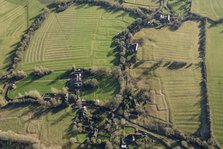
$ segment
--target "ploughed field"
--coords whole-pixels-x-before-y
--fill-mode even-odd
[[[10,61],[10,57],[11,53],[10,53],[13,49],[15,45],[20,39],[21,36],[34,19],[34,17],[38,15],[41,11],[43,7],[42,6],[37,0],[29,0],[29,3],[26,3],[26,0],[0,0],[0,72],[1,72],[6,68]]]
[[[78,67],[83,67],[102,66],[111,67],[114,63],[115,57],[113,52],[113,48],[111,48],[111,42],[113,37],[127,27],[134,19],[126,13],[122,11],[109,12],[99,7],[84,6],[82,5],[72,7],[65,11],[60,13],[54,13],[50,14],[39,30],[34,35],[28,49],[26,50],[25,55],[23,61],[21,65],[21,69],[26,70],[32,69],[36,66],[42,65],[54,70],[64,70],[71,67],[73,63]]]
[[[223,26],[221,24],[220,26],[212,27],[213,28],[208,28],[207,33],[207,45],[206,52],[207,50],[206,59],[207,70],[208,80],[208,96],[210,103],[210,107],[212,112],[211,116],[213,123],[213,127],[214,135],[221,145],[223,148],[223,96],[223,76],[222,57],[223,53],[222,49],[223,45],[223,33],[222,35],[223,30]]]
[[[166,28],[161,29],[157,30],[155,29],[143,29],[134,36],[136,41],[140,42],[140,47],[137,56],[139,61],[143,63],[143,64],[136,67],[135,70],[140,69],[144,70],[144,74],[143,72],[141,76],[142,78],[145,74],[150,75],[151,73],[159,79],[161,83],[161,94],[165,95],[165,99],[169,106],[169,118],[175,128],[177,128],[185,132],[195,132],[199,129],[200,123],[200,119],[199,119],[201,112],[200,102],[201,98],[200,93],[201,71],[198,65],[199,61],[200,61],[198,51],[198,35],[199,33],[198,24],[193,22],[186,22],[178,30],[173,32]],[[152,68],[160,59],[162,62],[159,67]],[[156,88],[153,83],[149,84],[150,88]],[[149,67],[143,67],[148,64]]]

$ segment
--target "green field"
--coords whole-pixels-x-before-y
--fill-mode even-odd
[[[160,78],[162,86],[162,92],[167,100],[171,113],[170,112],[171,117],[170,118],[173,123],[174,127],[175,127],[185,132],[195,132],[199,128],[200,124],[200,120],[199,118],[201,109],[200,106],[200,86],[201,76],[199,67],[195,66],[199,63],[198,52],[198,35],[199,33],[198,24],[193,22],[188,22],[183,24],[179,30],[172,32],[168,28],[164,28],[159,30],[153,29],[143,29],[134,36],[135,40],[143,39],[143,43],[139,49],[138,56],[138,61],[144,61],[144,63],[153,63],[161,59],[163,62],[162,66],[155,70],[155,76]],[[187,66],[180,68],[168,68],[168,66],[163,67],[167,62],[171,62],[173,61],[182,62],[186,62]],[[148,85],[151,86],[152,84]]]
[[[33,20],[34,17],[38,15],[43,7],[42,6],[38,1],[34,0],[29,0],[29,4],[27,9],[27,7],[26,0],[0,0],[0,72],[5,68],[10,61],[9,57],[10,53],[13,49],[15,44],[19,41],[20,41],[21,36],[25,30],[30,25]]]
[[[91,100],[99,99],[100,100],[111,100],[114,95],[118,93],[119,89],[118,86],[118,82],[112,77],[102,76],[104,77],[100,77],[96,78],[99,82],[99,88],[92,90],[82,90],[81,93],[81,97],[82,99]]]
[[[153,8],[158,8],[160,4],[161,3],[157,0],[125,0],[125,3],[123,4],[124,6],[135,7],[141,7],[139,6],[143,7],[141,6],[145,7],[144,6],[146,7]]]
[[[69,78],[60,78],[60,76],[65,72],[61,71],[56,71],[51,74],[38,79],[33,79],[31,74],[30,74],[25,78],[21,80],[16,83],[16,89],[11,90],[9,93],[9,97],[13,99],[13,98],[18,97],[20,93],[21,94],[23,95],[27,92],[31,91],[32,90],[37,90],[42,94],[46,93],[51,91],[52,88],[61,89],[64,87]],[[118,93],[118,85],[116,81],[111,77],[104,76],[102,77],[98,77],[97,79],[99,82],[99,88],[92,90],[87,90],[83,89],[81,92],[81,97],[82,99],[91,100],[99,99],[100,100],[106,100],[111,99],[114,95]],[[88,78],[84,78],[85,80]]]
[[[126,13],[122,11],[109,12],[99,7],[80,6],[72,7],[65,11],[60,13],[51,13],[44,23],[42,27],[37,31],[33,37],[29,47],[26,52],[23,62],[22,61],[21,69],[26,70],[32,69],[36,66],[42,65],[55,70],[64,70],[68,68],[73,64],[79,67],[106,66],[111,67],[115,58],[113,53],[113,49],[110,47],[113,36],[117,34],[127,27],[134,19]]]
[[[214,20],[217,20],[223,18],[223,1],[221,0],[192,0],[192,12],[200,14],[203,16],[209,17]]]
[[[221,144],[223,148],[223,110],[222,105],[223,107],[223,75],[222,58],[223,50],[222,52],[223,42],[223,33],[222,35],[223,30],[223,26],[222,25],[220,26],[211,28],[207,30],[207,49],[206,60],[207,64],[208,80],[208,96],[210,103],[212,114],[213,126],[214,130],[214,134],[217,140],[218,140]]]
[[[56,79],[64,72],[58,71],[43,77],[39,79],[32,79],[31,75],[30,75],[22,80],[21,80],[17,83],[16,84],[16,89],[13,90],[9,92],[9,96],[10,98],[14,98],[19,95],[19,93],[23,94],[23,96],[25,92],[29,92],[31,90],[37,90],[42,94],[43,94],[50,91],[53,86],[53,88],[62,89],[64,87],[67,80],[68,79]]]
[[[40,139],[41,143],[43,143],[46,145],[63,145],[68,142],[68,137],[70,134],[70,130],[69,128],[72,122],[72,120],[76,112],[72,112],[72,108],[67,108],[62,110],[50,109],[40,109],[42,108],[36,106],[28,105],[22,104],[24,105],[17,105],[7,106],[7,108],[1,109],[0,110],[0,130],[5,131],[10,130],[15,132],[18,133],[30,135],[36,137]]]

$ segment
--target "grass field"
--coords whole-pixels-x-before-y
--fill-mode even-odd
[[[69,79],[70,78],[60,78],[60,76],[65,72],[61,71],[56,71],[51,74],[38,79],[33,79],[30,74],[25,78],[21,80],[16,83],[16,89],[11,90],[9,93],[9,97],[13,99],[21,94],[24,95],[25,92],[28,92],[32,90],[37,90],[42,94],[46,93],[51,91],[52,88],[61,89],[65,87],[66,83]],[[85,90],[85,89],[81,91],[81,97],[82,99],[91,100],[99,99],[100,100],[106,100],[111,99],[114,95],[118,93],[118,85],[116,81],[111,77],[107,77],[103,76],[105,77],[98,77],[97,79],[99,82],[99,88],[92,90]],[[88,78],[83,78],[86,79]]]
[[[136,68],[132,69],[131,72],[131,76],[135,79],[136,83],[136,86],[141,90],[145,90],[149,92],[151,97],[150,100],[151,101],[149,105],[148,103],[146,106],[146,111],[144,115],[143,115],[145,118],[145,114],[146,115],[151,118],[156,118],[156,120],[161,120],[164,122],[165,122],[169,123],[170,119],[169,115],[170,115],[168,106],[164,95],[162,92],[162,86],[160,78],[156,77],[154,77],[151,73],[147,73],[148,67],[149,69],[152,65],[153,63],[152,61],[150,62],[145,62]]]
[[[217,20],[223,18],[223,1],[221,0],[192,0],[192,12],[200,14],[204,16],[209,17],[214,20]]]
[[[99,82],[99,88],[92,90],[85,90],[81,91],[81,97],[82,99],[93,100],[97,99],[102,100],[111,100],[113,96],[119,92],[118,83],[115,79],[111,77],[107,77],[103,76],[104,77],[98,77],[97,79]]]
[[[207,34],[207,51],[206,58],[208,77],[208,96],[210,103],[211,109],[213,113],[212,114],[214,133],[215,137],[221,144],[223,148],[223,108],[222,110],[223,102],[223,91],[222,93],[223,87],[223,73],[222,62],[222,58],[223,50],[222,52],[223,42],[223,33],[222,35],[223,30],[223,26],[221,25],[222,26],[215,27],[208,29]]]
[[[10,60],[9,57],[9,53],[13,50],[14,44],[15,44],[20,40],[20,36],[22,35],[24,30],[26,29],[28,25],[30,25],[33,20],[34,17],[38,15],[43,7],[42,6],[38,1],[34,0],[29,0],[29,4],[27,9],[25,0],[19,0],[21,1],[15,0],[0,0],[0,50],[0,71],[2,71],[7,65]]]
[[[159,30],[153,29],[143,29],[134,36],[135,40],[143,39],[143,42],[139,49],[138,56],[138,60],[147,63],[153,63],[159,60],[163,60],[163,64],[158,68],[154,71],[156,77],[160,78],[162,86],[162,92],[165,96],[168,102],[171,113],[171,120],[174,126],[175,127],[185,132],[195,132],[199,127],[200,123],[199,119],[201,107],[200,109],[200,88],[199,84],[201,80],[200,68],[195,65],[199,63],[198,54],[198,35],[199,33],[198,24],[193,22],[188,22],[183,24],[179,30],[173,32],[165,28]],[[179,68],[175,68],[169,67],[171,65],[165,63],[169,62],[173,62],[174,61],[181,62],[185,62],[187,66],[183,66]]]
[[[72,112],[72,108],[67,108],[62,110],[50,109],[40,109],[42,108],[36,106],[28,105],[22,104],[24,105],[13,105],[3,109],[0,109],[0,129],[3,131],[11,130],[17,133],[25,134],[34,136],[40,139],[43,144],[48,145],[63,145],[68,142],[68,136],[70,135],[70,131],[69,128],[72,122],[72,120],[76,112]]]
[[[9,96],[10,98],[14,98],[19,95],[19,93],[23,94],[23,96],[25,92],[29,92],[31,90],[37,90],[42,94],[43,94],[50,91],[53,86],[53,88],[62,89],[64,87],[67,80],[65,79],[56,79],[64,72],[59,71],[43,77],[39,79],[32,79],[32,77],[30,76],[27,77],[22,80],[21,80],[17,83],[16,84],[16,89],[13,90],[9,92]]]
[[[175,15],[180,16],[184,15],[186,12],[190,11],[191,7],[191,5],[190,0],[183,0],[185,1],[179,0],[168,0],[168,7]]]
[[[134,7],[145,6],[151,8],[159,8],[160,2],[157,0],[125,0],[125,1],[124,5],[127,6]]]
[[[124,12],[123,11],[109,12],[99,7],[80,6],[72,7],[65,11],[60,13],[52,13],[47,19],[44,23],[42,27],[35,33],[29,47],[25,53],[25,57],[21,65],[21,69],[26,70],[32,69],[36,66],[41,65],[56,70],[63,70],[69,68],[73,63],[78,67],[107,66],[112,67],[114,58],[113,50],[110,46],[113,36],[120,32],[128,26],[134,19]]]

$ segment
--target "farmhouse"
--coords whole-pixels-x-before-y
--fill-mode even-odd
[[[155,19],[160,21],[162,23],[169,23],[175,20],[174,19],[174,18],[172,14],[165,15],[161,12],[157,12],[156,16],[155,14]]]

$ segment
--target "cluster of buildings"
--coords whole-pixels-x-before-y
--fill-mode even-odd
[[[124,138],[121,138],[121,144],[120,148],[123,149],[128,149],[128,146],[132,144],[135,144],[138,138],[139,139],[146,137],[146,134],[142,133],[136,133],[134,134],[130,134]]]
[[[163,25],[165,23],[170,23],[174,21],[174,18],[172,14],[165,15],[161,12],[157,12],[155,15],[155,19],[160,21]]]

